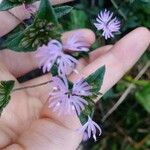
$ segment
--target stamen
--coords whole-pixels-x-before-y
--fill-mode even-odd
[[[96,142],[97,141],[96,136],[97,135],[93,134],[94,141]]]

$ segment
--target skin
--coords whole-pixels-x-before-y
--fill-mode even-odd
[[[49,85],[45,85],[45,86],[14,92],[12,94],[11,100],[7,107],[4,110],[0,119],[0,149],[5,150],[49,150],[47,149],[56,150],[75,150],[81,142],[81,136],[76,130],[81,126],[79,121],[76,116],[69,116],[61,117],[51,111],[48,107],[47,101],[49,90],[50,89]],[[141,27],[134,30],[125,36],[114,45],[109,45],[99,48],[93,52],[90,53],[90,58],[87,60],[81,59],[79,64],[77,68],[79,71],[80,75],[74,74],[71,75],[70,78],[73,82],[78,79],[82,76],[86,77],[93,72],[102,65],[106,65],[106,73],[101,91],[103,93],[110,89],[138,60],[150,44],[150,34],[149,30],[143,27]],[[20,87],[31,85],[44,82],[50,80],[50,74],[48,74],[21,84],[17,82],[16,78],[38,67],[37,66],[34,56],[34,53],[17,53],[8,50],[4,50],[0,52],[0,80],[16,80],[15,88]],[[19,22],[7,12],[0,12],[0,17],[2,23],[0,27],[0,37],[11,31]],[[95,36],[93,32],[87,29],[82,29],[78,30],[72,31],[63,34],[62,39],[64,41],[71,36],[74,32],[78,32],[79,34],[84,35],[86,41],[92,44],[95,40]],[[20,8],[18,8],[12,10],[20,19],[24,19],[25,15]],[[55,1],[55,4],[60,2],[59,1]]]

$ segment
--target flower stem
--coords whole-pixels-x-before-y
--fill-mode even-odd
[[[22,87],[14,89],[13,90],[12,92],[23,90],[37,87],[45,85],[52,82],[51,80],[49,81],[48,81],[41,83],[33,85]]]
[[[133,83],[132,82],[122,95],[116,103],[106,114],[102,119],[102,123],[103,122],[117,109],[125,100],[128,95],[131,91],[135,87]],[[143,68],[135,78],[134,80],[137,81],[140,79],[150,66],[150,61],[148,61]]]

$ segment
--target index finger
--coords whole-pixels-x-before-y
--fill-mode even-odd
[[[14,8],[10,10],[9,11],[13,14],[11,14],[7,11],[1,11],[0,14],[0,19],[1,23],[0,30],[0,37],[1,37],[8,33],[12,30],[19,24],[20,24],[20,22],[29,17],[30,14],[25,10],[23,6],[19,6]],[[55,5],[65,3],[70,1],[74,1],[72,0],[50,0],[53,5]],[[36,6],[38,7],[38,3]],[[14,15],[17,17],[12,16]],[[19,19],[19,20],[17,19],[18,17]]]

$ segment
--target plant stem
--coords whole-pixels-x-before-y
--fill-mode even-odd
[[[52,82],[51,80],[49,81],[48,81],[34,85],[27,86],[14,89],[13,92],[27,89],[32,88],[33,88],[45,85]]]
[[[94,7],[95,7],[95,0],[92,0],[91,2],[91,6]]]
[[[122,95],[118,101],[116,103],[106,114],[102,119],[102,122],[104,122],[116,109],[120,106],[123,101],[124,103],[124,101],[133,88],[135,87],[133,83],[129,85],[129,86],[126,90]],[[150,61],[147,62],[147,63],[135,78],[134,80],[137,81],[140,79],[150,66]]]

